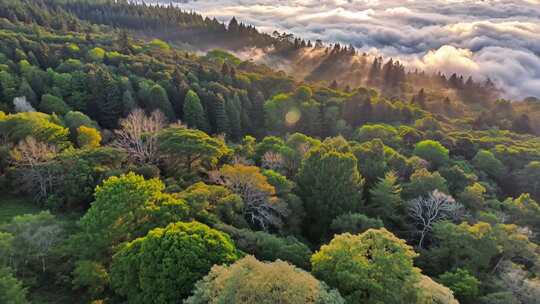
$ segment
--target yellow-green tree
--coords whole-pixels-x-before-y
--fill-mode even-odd
[[[344,234],[338,235],[327,245],[322,246],[320,250],[312,256],[312,273],[318,278],[324,281],[332,287],[337,288],[349,304],[377,304],[382,303],[389,304],[414,303],[418,300],[419,294],[416,284],[420,281],[420,271],[413,266],[413,259],[417,254],[402,240],[396,237],[390,232],[383,228],[378,230],[372,229],[358,235]]]

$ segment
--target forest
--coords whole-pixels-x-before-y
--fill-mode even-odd
[[[534,98],[511,102],[491,80],[476,80],[468,76],[407,70],[399,61],[358,52],[354,47],[307,40],[284,33],[264,34],[234,18],[227,24],[170,6],[153,6],[108,0],[0,0],[0,304],[92,303],[283,304],[535,304],[540,300],[540,102]],[[290,63],[296,73],[236,55],[244,48],[266,49],[268,58]]]

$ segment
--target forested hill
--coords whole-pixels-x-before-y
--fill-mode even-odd
[[[269,303],[356,304],[364,303],[413,304],[470,303],[478,304],[537,303],[540,289],[540,172],[539,103],[532,99],[517,103],[497,98],[493,84],[468,81],[458,76],[426,75],[421,72],[406,72],[400,63],[357,53],[349,47],[321,45],[281,34],[270,37],[236,21],[226,25],[169,7],[133,5],[120,1],[3,0],[0,9],[0,303]],[[301,52],[318,52],[324,59],[313,74],[341,74],[335,63],[346,59],[366,63],[353,72],[363,76],[362,85],[284,73],[274,66],[241,59],[218,48],[201,54],[192,47],[218,43],[235,43],[224,47],[237,51],[246,47],[274,48],[274,55],[298,64]]]

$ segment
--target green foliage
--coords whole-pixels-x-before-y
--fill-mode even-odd
[[[426,160],[430,163],[430,166],[434,168],[438,168],[445,165],[449,160],[449,150],[439,143],[439,142],[431,140],[425,140],[417,143],[414,149],[414,155]]]
[[[248,229],[238,229],[231,226],[221,225],[216,227],[229,234],[234,241],[238,249],[249,254],[254,255],[257,259],[265,261],[274,261],[279,260],[286,261],[298,267],[305,269],[309,269],[310,265],[310,258],[312,253],[308,246],[291,236],[285,237],[280,237],[260,231],[255,232]]]
[[[99,62],[103,60],[105,55],[105,50],[104,50],[101,48],[97,47],[90,50],[89,50],[87,55],[90,60],[92,61]]]
[[[174,111],[167,95],[167,93],[164,88],[159,85],[154,85],[150,90],[147,105],[149,111],[153,111],[158,110],[162,112],[170,121],[174,120],[175,116]]]
[[[489,151],[485,150],[480,150],[472,160],[473,165],[478,169],[483,171],[491,177],[495,179],[500,178],[506,171],[506,169],[501,161],[497,159],[493,153]]]
[[[440,275],[439,278],[440,282],[451,289],[454,293],[461,303],[475,303],[476,299],[479,294],[479,289],[480,281],[475,277],[468,271],[463,269],[457,269],[452,272],[446,272]]]
[[[328,245],[322,246],[320,250],[312,256],[312,268],[313,274],[333,287],[337,288],[344,297],[347,303],[416,303],[419,293],[415,285],[420,281],[420,273],[413,265],[413,259],[417,254],[404,242],[383,228],[379,230],[371,229],[359,235],[344,234],[336,236]]]
[[[384,227],[383,223],[380,219],[376,219],[370,218],[363,214],[359,213],[347,213],[349,214],[344,214],[337,217],[333,220],[330,226],[331,230],[337,233],[337,234],[346,233],[356,234],[365,232],[367,230],[372,228],[376,229]]]
[[[181,220],[187,216],[187,207],[185,202],[170,195],[162,193],[164,186],[162,182],[157,179],[145,180],[143,177],[131,173],[117,177],[112,177],[104,181],[102,185],[97,187],[95,193],[95,200],[88,211],[79,221],[81,232],[74,238],[75,246],[83,246],[87,249],[82,252],[78,252],[81,256],[102,259],[122,242],[129,241],[141,236],[154,227],[174,221]]]
[[[382,177],[379,181],[370,191],[370,198],[369,203],[366,207],[369,214],[374,217],[377,217],[387,224],[394,225],[398,224],[403,216],[404,210],[403,202],[401,198],[401,187],[397,181],[397,176],[392,172],[388,172],[383,179]]]
[[[38,140],[46,143],[50,143],[62,148],[68,146],[68,130],[59,124],[59,122],[55,120],[55,116],[37,112],[26,112],[24,113],[10,114],[0,119],[0,132],[7,135],[7,140],[12,143],[17,143],[29,136],[31,136]]]
[[[26,297],[27,292],[20,281],[12,275],[8,268],[0,267],[0,303],[11,304],[24,304],[29,303]]]
[[[243,304],[259,303],[263,304],[286,303],[325,304],[345,304],[338,292],[331,290],[308,273],[296,268],[285,262],[279,261],[268,263],[259,262],[254,257],[248,256],[229,266],[215,266],[207,276],[197,283],[194,293],[185,303],[190,304],[199,304],[220,303]]]
[[[363,180],[357,168],[357,160],[351,152],[340,152],[338,144],[326,140],[322,146],[312,149],[307,155],[303,162],[297,177],[298,195],[303,199],[306,216],[304,223],[306,235],[313,241],[318,241],[328,233],[328,229],[333,219],[341,214],[358,211],[362,203],[362,196]]]
[[[111,270],[111,285],[117,293],[127,298],[130,303],[176,303],[189,296],[195,283],[210,271],[211,267],[216,264],[225,264],[234,262],[238,257],[235,247],[227,235],[202,224],[195,222],[187,223],[179,222],[171,224],[164,228],[157,228],[149,232],[145,237],[139,238],[125,245],[114,255]]]
[[[202,106],[201,102],[197,94],[193,91],[189,90],[186,95],[184,102],[183,109],[184,116],[183,121],[191,128],[195,128],[201,130],[205,132],[209,132],[210,128],[208,122],[205,111]]]
[[[109,283],[109,277],[107,272],[105,268],[99,263],[93,261],[83,260],[77,262],[74,270],[72,274],[73,278],[72,285],[73,283],[74,288],[79,289],[85,288],[92,298],[102,294]]]
[[[398,146],[401,142],[401,138],[397,130],[393,126],[381,124],[366,124],[361,127],[357,130],[355,135],[355,139],[360,142],[365,142],[370,141],[374,139],[380,139],[386,145],[394,147]]]
[[[446,181],[441,175],[437,172],[432,173],[425,169],[421,169],[416,171],[411,175],[409,183],[405,185],[404,190],[404,194],[406,197],[411,199],[416,197],[425,196],[435,190],[438,190],[445,193],[448,193],[448,189]]]
[[[177,127],[173,127],[161,131],[158,135],[158,146],[159,150],[167,159],[173,167],[182,167],[185,169],[190,170],[201,165],[208,165],[216,163],[218,159],[230,152],[225,144],[218,139],[213,138],[201,131]]]

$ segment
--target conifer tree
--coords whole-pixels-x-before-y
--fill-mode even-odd
[[[189,90],[185,98],[183,108],[184,117],[183,118],[184,122],[191,128],[196,128],[203,131],[207,132],[211,131],[210,130],[207,117],[198,95],[193,91]]]

